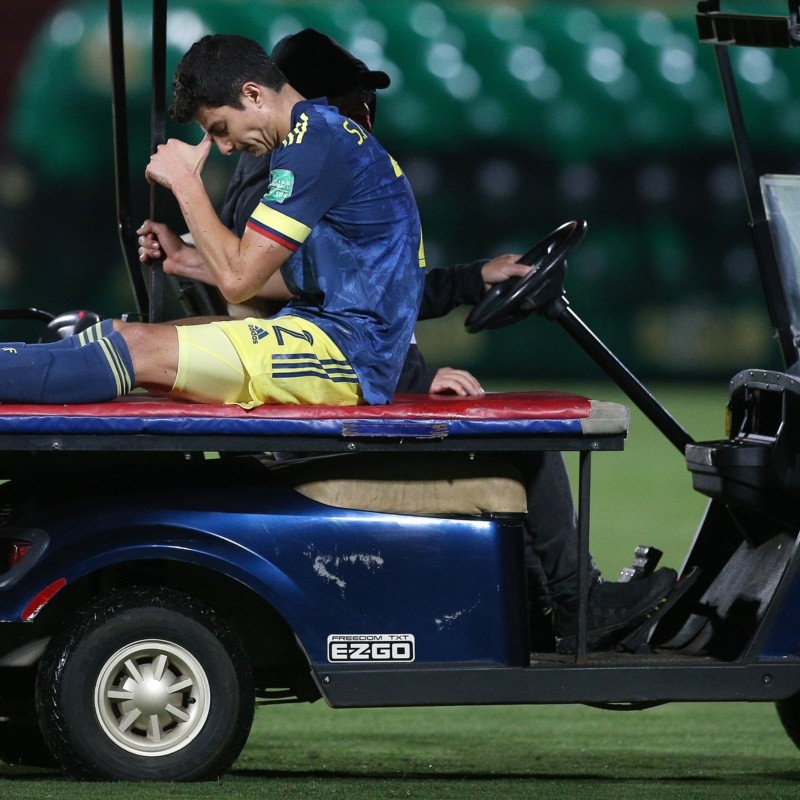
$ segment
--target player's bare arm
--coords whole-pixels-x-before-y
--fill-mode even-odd
[[[161,260],[165,274],[198,281],[215,287],[214,277],[196,247],[187,243],[165,224],[146,219],[137,231],[139,235],[139,259],[144,265],[156,260]],[[276,271],[258,291],[254,296],[266,300],[281,302],[289,302],[294,296],[287,287],[280,271]]]
[[[159,183],[172,191],[178,202],[197,249],[207,269],[212,282],[229,302],[242,302],[256,295],[291,254],[290,250],[275,242],[249,231],[240,239],[225,227],[218,218],[201,180],[200,174],[213,144],[212,136],[207,135],[197,146],[173,139],[160,146],[152,157],[146,171],[147,179]]]

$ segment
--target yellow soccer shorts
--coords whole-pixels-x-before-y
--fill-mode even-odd
[[[263,404],[338,405],[355,405],[363,402],[362,393],[352,366],[327,334],[315,325],[299,317],[289,315],[268,319],[251,318],[177,327],[179,348],[178,369],[171,395],[199,402],[233,404],[249,409]]]

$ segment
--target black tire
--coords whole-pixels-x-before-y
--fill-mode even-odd
[[[75,622],[52,640],[41,661],[36,688],[37,711],[44,740],[66,772],[76,778],[92,780],[140,780],[195,781],[215,779],[232,765],[248,738],[254,711],[254,689],[246,651],[238,636],[214,612],[195,599],[171,590],[150,587],[125,590],[99,600],[83,611]]]
[[[776,707],[779,718],[787,734],[795,745],[800,749],[800,693],[784,700],[776,701]]]
[[[0,722],[0,761],[13,766],[57,768],[58,764],[46,746],[38,725],[35,721],[29,722],[18,722],[12,719]]]
[[[58,764],[46,746],[38,724],[35,705],[35,688],[36,666],[28,668],[14,667],[0,669],[0,690],[2,694],[0,709],[0,761],[13,766],[58,768]]]

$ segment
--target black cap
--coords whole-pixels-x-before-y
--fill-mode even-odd
[[[307,28],[299,32],[286,36],[277,43],[269,55],[284,74],[289,82],[300,94],[309,99],[320,97],[334,97],[345,94],[357,87],[380,89],[390,86],[390,78],[385,72],[369,70],[365,63],[357,58],[330,37],[312,28]]]

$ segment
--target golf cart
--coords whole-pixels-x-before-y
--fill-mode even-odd
[[[800,745],[800,597],[797,494],[800,490],[800,382],[797,347],[800,281],[793,215],[800,214],[798,179],[778,175],[761,181],[753,170],[728,57],[728,46],[791,47],[798,43],[798,0],[790,0],[788,18],[724,13],[718,1],[699,4],[699,35],[715,49],[732,124],[767,301],[786,366],[785,372],[747,370],[732,379],[729,438],[697,444],[575,313],[565,297],[566,258],[587,232],[583,220],[567,221],[524,256],[537,270],[490,292],[466,319],[472,333],[536,313],[557,321],[685,456],[695,486],[711,499],[669,601],[613,652],[588,652],[587,639],[591,462],[594,453],[623,449],[629,414],[623,405],[555,392],[496,393],[479,398],[397,396],[388,406],[218,408],[138,395],[103,404],[0,406],[0,652],[0,757],[22,763],[55,762],[75,778],[203,781],[228,770],[246,741],[256,704],[324,700],[333,707],[569,703],[635,710],[672,701],[775,701],[788,734]],[[579,453],[578,507],[580,594],[575,653],[564,655],[531,633],[523,528],[526,497],[512,455],[540,450]],[[116,115],[125,115],[120,0],[109,0]],[[125,201],[124,117],[116,119],[121,238],[131,266],[135,247]],[[149,287],[130,269],[139,313],[157,321],[164,275],[156,267]],[[154,87],[165,86],[161,73],[167,3],[154,1]],[[653,567],[644,552],[630,579]],[[164,107],[155,91],[154,118]]]

